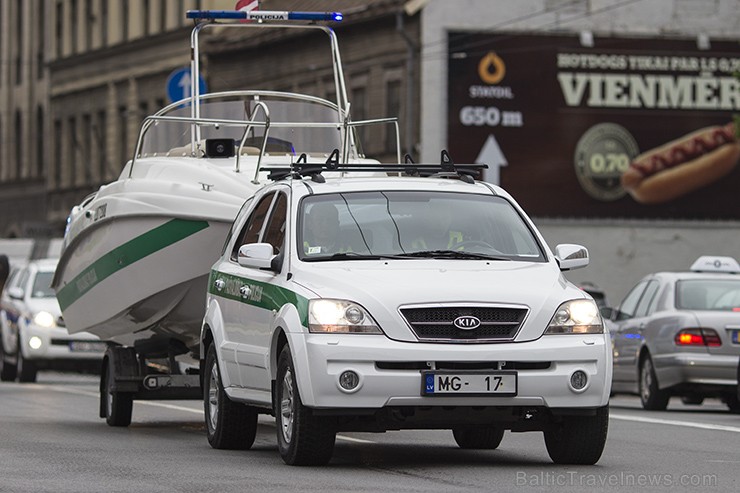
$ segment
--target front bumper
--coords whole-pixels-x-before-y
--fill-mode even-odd
[[[301,397],[305,405],[316,408],[363,409],[378,409],[391,406],[526,406],[556,408],[597,408],[608,404],[611,378],[611,347],[606,335],[548,335],[534,341],[517,343],[479,344],[437,344],[398,342],[379,335],[335,335],[292,333],[290,343]],[[419,363],[436,367],[478,362],[507,362],[516,367],[518,387],[516,396],[423,396],[421,390],[422,375]],[[352,370],[360,376],[360,386],[352,392],[344,391],[339,385],[339,375],[346,370]],[[570,388],[570,377],[577,369],[588,374],[588,384],[580,392]],[[410,369],[399,369],[404,366],[417,366]]]
[[[737,376],[739,355],[715,355],[704,353],[681,352],[662,355],[655,355],[653,359],[658,380],[662,389],[682,384],[735,387],[738,383]]]

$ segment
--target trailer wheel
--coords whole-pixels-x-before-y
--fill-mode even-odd
[[[483,449],[492,450],[498,448],[504,436],[504,429],[496,426],[482,426],[478,427],[472,426],[462,426],[453,428],[453,435],[456,442],[461,449]]]
[[[114,351],[107,351],[106,356],[105,363],[102,368],[100,393],[101,391],[101,410],[106,422],[109,426],[120,427],[126,427],[130,425],[132,416],[133,396],[131,393],[114,391],[115,373]]]
[[[207,351],[205,370],[203,377],[203,392],[204,410],[208,442],[215,449],[245,450],[251,448],[254,442],[256,434],[258,413],[254,407],[231,401],[224,391],[217,359],[215,344],[211,344]]]

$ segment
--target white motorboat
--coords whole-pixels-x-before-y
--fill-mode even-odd
[[[198,84],[193,84],[193,97],[171,104],[143,121],[133,159],[126,164],[118,180],[106,185],[74,207],[69,217],[61,258],[52,283],[70,334],[85,331],[125,346],[153,347],[152,353],[175,349],[175,353],[197,352],[201,323],[205,308],[206,283],[211,266],[217,258],[238,210],[267,177],[260,167],[289,164],[304,158],[307,162],[378,163],[364,158],[358,149],[355,129],[362,125],[384,124],[397,126],[395,119],[378,119],[352,123],[336,36],[326,25],[285,23],[288,16],[265,16],[263,11],[254,23],[239,22],[242,12],[190,11],[187,16],[198,21],[190,39],[192,51],[191,80],[200,80],[199,33],[213,26],[249,29],[280,28],[318,29],[328,34],[336,86],[337,102],[302,94],[259,90],[199,94]],[[338,20],[333,13],[323,20]],[[281,18],[277,23],[263,20]]]

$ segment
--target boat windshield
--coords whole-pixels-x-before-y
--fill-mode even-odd
[[[300,206],[298,245],[299,257],[304,261],[347,260],[374,258],[425,258],[545,261],[544,253],[530,228],[511,203],[502,197],[464,193],[420,191],[373,191],[314,195],[304,198]]]
[[[304,152],[308,154],[328,154],[334,149],[341,147],[341,134],[339,129],[337,109],[328,102],[285,98],[252,97],[238,100],[202,100],[200,106],[200,118],[221,121],[222,125],[200,124],[200,140],[211,139],[234,139],[238,148],[250,121],[254,122],[244,142],[246,154],[257,154],[267,131],[266,153],[299,155]],[[142,155],[188,155],[192,137],[191,130],[192,124],[187,121],[160,120],[153,123],[146,133],[142,145]],[[166,113],[166,117],[192,118],[190,105],[183,105]],[[266,129],[268,119],[263,107],[269,111],[269,129]],[[240,125],[226,122],[245,122]],[[315,124],[333,124],[322,127]]]

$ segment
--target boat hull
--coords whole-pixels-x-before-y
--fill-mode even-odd
[[[157,216],[118,216],[102,220],[82,231],[65,250],[56,273],[55,287],[69,333],[87,331],[107,340],[130,346],[134,341],[156,337],[175,338],[191,348],[197,346],[205,303],[205,295],[208,272],[216,259],[230,226],[230,221],[187,219]]]

